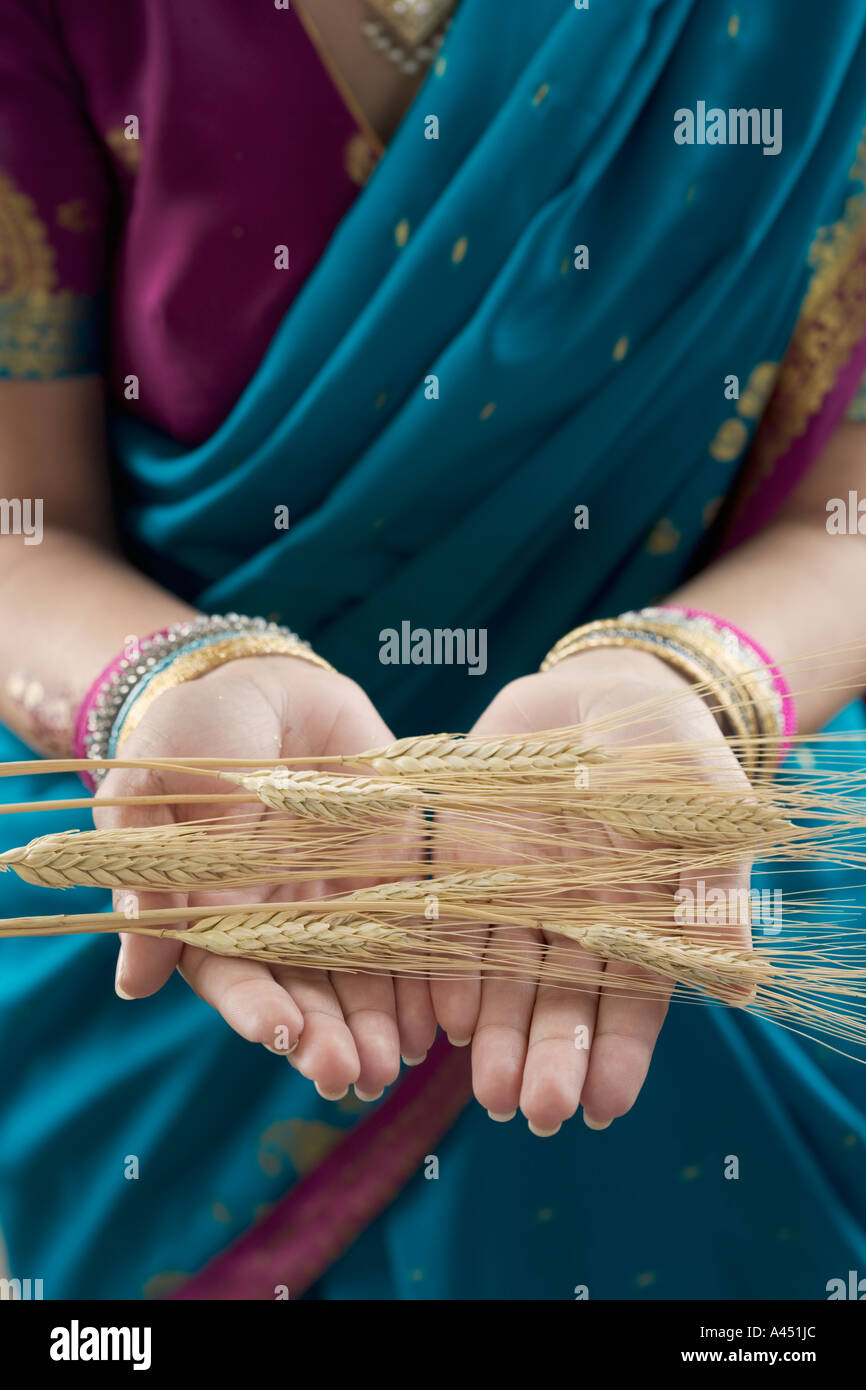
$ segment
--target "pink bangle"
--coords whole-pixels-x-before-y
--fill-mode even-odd
[[[117,683],[121,673],[133,664],[123,650],[99,674],[84,696],[77,712],[72,747],[72,757],[83,759],[88,757],[87,735],[94,719],[102,704],[105,692]],[[90,771],[82,770],[78,774],[89,791],[96,792],[97,780]],[[172,629],[166,627],[151,634],[139,648],[150,644],[156,639],[166,638]]]
[[[694,621],[711,628],[722,642],[736,655],[752,654],[768,674],[771,686],[777,697],[780,731],[783,736],[780,742],[778,755],[780,763],[791,748],[793,738],[797,730],[796,706],[790,687],[780,670],[766,650],[755,640],[732,623],[708,612],[683,605],[661,605],[659,612],[677,612]]]

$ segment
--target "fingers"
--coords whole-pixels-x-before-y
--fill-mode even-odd
[[[148,997],[159,990],[167,981],[180,961],[183,944],[174,940],[148,938],[121,932],[115,979],[115,989],[120,998],[131,999]],[[140,911],[162,908],[186,907],[188,895],[178,894],[114,892],[114,910],[128,912],[134,905],[136,910],[131,919]]]
[[[319,1093],[326,1099],[339,1100],[360,1076],[361,1065],[353,1035],[344,1018],[342,1007],[329,977],[322,971],[279,967],[274,970],[274,978],[296,1005],[303,1018],[303,1029],[297,1049],[291,1056],[292,1065],[303,1075],[314,1082]]]
[[[480,979],[476,977],[468,979],[434,979],[430,981],[430,991],[436,1018],[454,1046],[465,1046],[470,1042],[475,1031],[481,1003],[482,987]]]
[[[402,1059],[407,1065],[418,1065],[426,1056],[435,1038],[437,1027],[428,980],[409,977],[396,977],[394,981],[396,1012]]]
[[[599,999],[596,1025],[587,1074],[581,1098],[586,1123],[593,1129],[604,1128],[632,1107],[642,1087],[648,1071],[654,1048],[668,1009],[670,988],[665,981],[630,963],[616,962],[612,973],[617,981],[617,987],[604,986]],[[658,991],[644,992],[637,984],[629,988],[629,980],[655,981]]]
[[[489,977],[484,982],[472,1046],[472,1065],[473,1087],[476,1098],[495,1121],[513,1117],[518,1106],[527,1051],[527,1040],[536,992],[535,982]],[[515,928],[496,928],[490,933],[498,948],[518,955],[530,974],[543,951],[543,943],[537,933]]]
[[[115,990],[122,999],[144,998],[156,992],[166,983],[180,960],[182,945],[174,941],[151,939],[121,932],[115,977]],[[103,781],[94,803],[94,824],[101,829],[124,827],[150,827],[175,823],[172,808],[158,805],[116,807],[100,805],[100,798],[156,794],[164,790],[160,773],[143,770],[121,769],[111,771]],[[133,921],[141,911],[164,907],[185,907],[189,896],[180,892],[169,894],[150,892],[114,891],[113,898],[114,911],[123,912]]]
[[[520,1108],[533,1133],[542,1138],[555,1134],[563,1122],[573,1116],[580,1102],[592,1049],[598,999],[597,991],[588,983],[583,990],[539,984],[533,1009],[522,1085],[519,1098]],[[569,965],[577,964],[582,971],[594,971],[603,979],[601,962],[590,956],[577,945],[550,935],[544,964],[551,970],[558,968],[565,972]]]
[[[269,968],[260,962],[219,956],[187,945],[183,950],[179,967],[180,974],[199,997],[219,1012],[230,1026],[245,1039],[269,1048],[288,1052],[294,1049],[304,1027],[304,1017],[297,1004],[272,974]]]
[[[358,1072],[354,1079],[356,1094],[363,1100],[378,1099],[384,1089],[396,1079],[400,1063],[400,1039],[397,1024],[394,988],[391,976],[332,972],[331,981],[357,1052]]]

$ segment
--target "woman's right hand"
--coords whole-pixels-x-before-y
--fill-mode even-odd
[[[167,939],[155,940],[128,934],[121,937],[116,984],[121,997],[140,998],[157,991],[177,967],[187,983],[243,1037],[270,1048],[287,1037],[291,1063],[328,1098],[339,1098],[353,1082],[362,1099],[373,1099],[398,1076],[400,1054],[412,1061],[421,1060],[434,1039],[436,1027],[426,980],[274,965],[217,955]],[[270,760],[293,757],[316,758],[383,746],[394,738],[362,690],[350,680],[295,657],[268,656],[235,660],[159,696],[123,746],[123,756],[132,759],[215,757]],[[230,789],[200,776],[171,774],[160,771],[114,769],[104,778],[93,814],[97,827],[144,826],[239,812],[226,804],[135,807],[99,807],[98,798]],[[322,895],[326,884],[257,885],[228,893],[137,892],[138,909],[281,900]]]

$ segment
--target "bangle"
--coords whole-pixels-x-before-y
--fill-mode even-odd
[[[614,620],[603,620],[577,629],[556,644],[542,665],[542,671],[549,670],[561,660],[586,650],[604,647],[631,648],[655,655],[679,671],[695,684],[708,686],[708,694],[716,700],[710,707],[717,716],[725,736],[742,741],[745,768],[751,776],[756,752],[748,738],[755,732],[750,709],[727,672],[698,647],[687,643],[677,635],[667,634],[660,624],[654,626],[639,621],[637,615],[630,614]]]
[[[194,679],[223,662],[243,656],[275,654],[296,656],[328,670],[335,669],[291,630],[265,620],[231,613],[227,615],[206,615],[165,628],[137,642],[133,650],[118,655],[91,685],[78,711],[72,755],[80,758],[101,759],[114,756],[116,748],[126,735],[125,723],[136,706],[135,726],[143,716],[146,707],[138,709],[139,699],[154,685],[147,707],[162,691],[187,679]],[[88,788],[95,791],[108,769],[80,773]],[[171,680],[169,672],[181,657],[186,661]],[[198,658],[194,663],[185,659],[194,655]]]
[[[673,606],[649,608],[579,627],[557,642],[540,667],[544,672],[567,657],[593,647],[630,647],[654,653],[704,687],[716,702],[715,709],[725,736],[741,742],[737,753],[750,779],[772,773],[779,759],[787,751],[795,725],[793,700],[780,672],[761,648],[737,629],[714,616],[695,610]]]
[[[796,705],[789,685],[778,667],[767,652],[756,640],[728,621],[701,610],[679,605],[666,605],[658,611],[671,615],[674,621],[690,623],[693,629],[706,631],[729,652],[732,658],[744,666],[749,676],[755,677],[756,699],[766,704],[765,725],[771,727],[778,738],[778,756],[780,761],[788,752],[797,730]]]

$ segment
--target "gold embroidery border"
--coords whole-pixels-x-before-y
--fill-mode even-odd
[[[866,191],[848,197],[841,220],[819,229],[808,255],[813,271],[793,334],[784,357],[776,385],[748,456],[748,481],[744,495],[749,496],[772,476],[778,463],[797,439],[802,437],[835,386],[839,373],[866,332]],[[849,179],[866,189],[866,135],[864,131]]]

